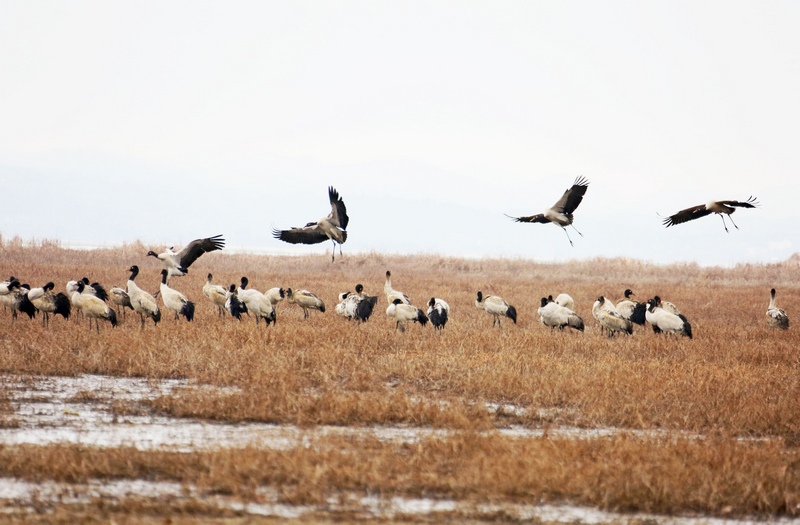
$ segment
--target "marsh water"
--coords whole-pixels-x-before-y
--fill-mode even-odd
[[[370,436],[381,440],[412,443],[427,437],[452,433],[458,431],[406,426],[370,426],[364,427],[320,426],[308,428],[260,423],[223,424],[151,414],[143,402],[186,389],[211,389],[182,380],[155,380],[84,375],[76,377],[41,377],[1,376],[0,384],[11,401],[14,412],[0,432],[0,444],[7,446],[23,444],[43,445],[65,443],[97,447],[134,447],[141,450],[164,450],[187,452],[212,448],[257,447],[281,450],[299,446],[313,446],[315,439],[333,435],[351,435]],[[622,523],[647,521],[652,523],[699,524],[748,523],[744,520],[729,520],[700,516],[673,517],[638,514],[619,514],[569,505],[469,504],[452,500],[370,496],[342,494],[321,505],[287,505],[279,502],[275,489],[265,487],[257,494],[259,503],[240,501],[230,497],[199,494],[195,487],[180,484],[139,480],[101,480],[80,484],[49,482],[34,483],[10,478],[0,478],[0,507],[22,509],[48,501],[62,505],[87,503],[99,499],[116,499],[134,496],[140,498],[201,499],[218,507],[252,515],[299,519],[308,514],[345,512],[371,518],[418,517],[433,518],[454,513],[489,519],[501,512],[513,520],[535,520],[571,523]],[[664,438],[666,431],[644,432],[610,428],[557,427],[537,428],[510,426],[491,431],[523,438],[539,438],[545,435],[589,439],[623,433]],[[521,411],[520,407],[488,404],[487,411]],[[800,520],[781,519],[779,523],[800,523]],[[217,396],[234,390],[216,389]],[[129,409],[118,411],[120,404]]]

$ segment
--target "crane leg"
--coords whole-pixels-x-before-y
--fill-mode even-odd
[[[574,227],[574,224],[570,223],[570,225],[582,238],[583,236],[583,234]]]
[[[570,245],[574,247],[574,245],[570,238],[566,229],[566,228],[561,227],[567,236],[569,241]]]
[[[737,230],[739,229],[738,227],[733,220],[731,215],[728,215],[728,218]]]
[[[729,233],[729,231],[725,222],[724,215],[720,214],[719,215],[721,218],[726,232]]]

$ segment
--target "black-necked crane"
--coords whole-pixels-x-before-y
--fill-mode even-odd
[[[5,312],[6,307],[10,305],[10,297],[9,297],[11,290],[10,286],[13,282],[18,280],[12,275],[7,281],[0,282],[0,304],[3,304],[3,308]]]
[[[237,297],[246,307],[247,312],[252,314],[255,318],[257,326],[261,319],[264,319],[266,325],[276,322],[276,315],[275,310],[269,298],[260,292],[255,290],[243,290],[240,288],[237,292]],[[249,292],[245,294],[241,293],[244,291]]]
[[[83,293],[86,286],[82,280],[78,282],[76,291],[73,292],[73,304],[76,304],[86,318],[89,319],[89,328],[91,331],[92,321],[94,319],[97,331],[99,332],[99,320],[101,319],[109,321],[112,327],[116,327],[117,323],[116,312],[97,296],[90,293]]]
[[[597,300],[594,302],[592,310],[594,314],[594,311],[599,308],[615,315],[620,315],[620,314],[613,302],[608,300],[603,296],[599,296]]]
[[[247,313],[247,308],[243,302],[239,298],[236,284],[231,284],[227,293],[227,297],[225,305],[226,310],[235,318],[240,321],[242,313]]]
[[[339,301],[335,308],[335,312],[339,315],[348,319],[353,320],[357,319],[357,311],[360,303],[364,300],[366,296],[363,292],[363,286],[360,284],[356,284],[356,292],[348,291],[340,293],[338,297]],[[370,311],[366,318],[368,318],[371,314],[371,307]]]
[[[25,313],[31,319],[35,317],[36,309],[28,297],[28,293],[31,287],[27,284],[22,284],[17,280],[12,280],[5,288],[7,293],[0,295],[0,298],[5,306],[11,307],[12,313],[12,319],[17,319],[17,312]]]
[[[249,280],[246,276],[242,276],[240,280],[240,285],[237,289],[237,295],[240,301],[245,302],[249,296],[254,296],[259,295],[262,293],[255,289],[246,287],[249,285]]]
[[[378,301],[378,296],[364,296],[358,303],[356,307],[355,315],[355,319],[365,323],[371,316]]]
[[[405,324],[408,322],[417,322],[423,326],[428,323],[428,318],[422,310],[410,304],[403,303],[401,299],[397,298],[387,307],[386,315],[392,318],[396,321],[396,331],[398,327],[401,332],[405,332]]]
[[[168,285],[168,277],[169,273],[167,269],[162,269],[161,274],[160,294],[164,305],[175,313],[175,319],[179,320],[179,315],[183,315],[187,321],[192,322],[195,308],[194,302],[188,300],[185,295]]]
[[[350,291],[339,293],[339,301],[335,308],[335,312],[341,316],[350,319],[355,319],[355,310],[360,299],[357,295]]]
[[[84,283],[82,295],[87,295],[97,297],[104,302],[109,298],[108,294],[102,285],[97,282],[90,284],[88,277],[83,277],[82,279],[69,281],[66,285],[67,296],[71,302],[73,307],[81,317],[83,315],[83,311],[75,302],[73,292],[77,290],[79,281]]]
[[[77,290],[79,281],[84,283],[82,295],[88,295],[97,297],[105,302],[109,297],[103,286],[96,282],[91,284],[87,276],[79,280],[71,280],[66,283],[66,294],[73,306],[80,315],[83,315],[83,311],[76,303],[74,293]]]
[[[84,283],[84,291],[81,293],[92,295],[98,298],[105,303],[109,299],[109,295],[105,289],[100,283],[96,282],[90,284],[88,277],[84,277],[80,280]]]
[[[630,289],[626,289],[623,294],[625,297],[616,303],[616,307],[620,314],[627,318],[629,318],[638,302],[631,298],[636,294]]]
[[[656,302],[657,306],[675,315],[682,315],[679,309],[674,303],[666,301],[662,301],[661,297],[657,295],[652,299]]]
[[[736,229],[738,229],[731,216],[736,210],[736,208],[756,208],[759,204],[754,196],[750,196],[748,200],[744,201],[727,200],[717,201],[711,201],[705,204],[694,206],[680,211],[670,216],[663,219],[663,224],[667,227],[683,223],[700,218],[713,213],[718,214],[721,218],[726,232],[729,233],[724,216],[727,215],[729,219]]]
[[[561,293],[553,300],[558,304],[567,308],[574,311],[575,309],[574,304],[574,299],[570,295],[565,293]]]
[[[151,256],[155,257],[161,261],[163,268],[168,270],[169,277],[176,276],[182,276],[187,274],[189,266],[205,253],[213,251],[220,250],[224,247],[225,242],[221,234],[212,237],[194,240],[175,253],[172,246],[160,254],[158,254],[153,251],[148,251],[147,256]]]
[[[315,222],[310,222],[302,227],[293,227],[287,230],[280,230],[273,228],[273,237],[288,243],[297,244],[318,244],[329,239],[333,242],[332,262],[334,262],[336,244],[338,243],[340,248],[340,255],[342,255],[342,245],[347,239],[346,229],[349,222],[345,204],[334,187],[329,187],[328,191],[331,210],[329,214]]]
[[[72,294],[76,291],[78,287],[77,285],[78,281],[76,280],[71,280],[66,283],[65,288],[67,297],[72,301]],[[73,302],[72,307],[77,309],[77,307]]]
[[[593,305],[592,314],[599,323],[609,337],[613,337],[616,332],[623,332],[629,335],[633,333],[632,322],[624,318],[618,310],[612,305],[613,310],[605,307],[612,302],[606,300],[604,296],[599,296]]]
[[[133,310],[140,315],[142,330],[145,325],[145,318],[151,318],[156,325],[161,319],[161,313],[154,296],[142,289],[134,282],[139,272],[138,266],[134,265],[129,268],[131,274],[127,283],[127,292],[129,296]]]
[[[293,291],[292,288],[287,288],[286,293],[287,301],[291,304],[296,304],[303,309],[304,318],[309,318],[308,310],[310,309],[317,310],[324,314],[325,310],[325,306],[323,301],[318,296],[307,290],[299,290]]]
[[[36,309],[42,312],[42,321],[43,325],[49,325],[49,317],[50,313],[62,315],[64,319],[68,319],[71,313],[71,301],[64,293],[60,292],[56,294],[53,290],[55,286],[53,282],[49,282],[40,288],[34,288],[28,293],[28,297]]]
[[[116,306],[117,310],[117,316],[122,313],[123,317],[126,317],[125,309],[127,308],[133,310],[127,291],[117,286],[113,286],[109,291],[109,297]]]
[[[598,317],[598,310],[601,310],[605,312],[609,313],[613,316],[621,317],[621,315],[618,311],[615,306],[612,302],[607,300],[601,295],[594,303],[592,309],[592,313],[594,318],[600,322],[600,320]],[[605,333],[605,326],[601,321],[601,333]]]
[[[578,176],[572,186],[566,190],[560,199],[551,207],[541,213],[530,216],[517,217],[505,215],[517,222],[530,223],[552,223],[561,227],[567,236],[571,246],[575,246],[570,238],[566,229],[567,226],[572,226],[579,235],[583,235],[573,226],[574,212],[582,201],[588,187],[589,182],[583,177]]]
[[[624,292],[624,298],[617,302],[616,308],[622,317],[638,325],[644,325],[646,318],[645,320],[646,303],[641,303],[631,298],[636,294],[630,289],[626,289]]]
[[[540,316],[540,320],[543,325],[551,328],[551,332],[556,328],[562,331],[565,327],[569,327],[579,331],[584,331],[584,323],[581,317],[572,310],[542,296],[537,312]]]
[[[509,304],[499,296],[491,295],[483,295],[482,291],[478,291],[475,306],[485,311],[494,317],[492,326],[496,325],[501,328],[501,316],[508,317],[516,324],[517,322],[517,313],[515,307]]]
[[[0,283],[0,301],[3,305],[4,309],[7,307],[11,307],[12,303],[15,299],[14,295],[16,290],[22,285],[16,278],[12,276],[9,280],[4,282]]]
[[[442,330],[446,324],[448,320],[450,309],[449,304],[442,299],[433,296],[428,302],[427,315],[432,325],[435,329]]]
[[[769,326],[785,329],[789,329],[789,320],[788,316],[784,310],[776,306],[775,298],[776,294],[776,290],[772,287],[770,294],[770,300],[768,308],[766,312],[766,319]]]
[[[363,285],[359,283],[355,288],[355,292],[344,292],[339,295],[340,302],[336,307],[336,312],[346,318],[366,322],[372,314],[378,299],[377,296],[369,296],[363,290]]]
[[[405,304],[411,304],[409,297],[404,293],[393,289],[391,281],[391,272],[387,270],[385,276],[386,278],[384,286],[384,290],[388,303],[392,304],[395,299],[399,299]]]
[[[369,295],[364,290],[362,284],[358,283],[355,287],[355,295],[360,297],[355,310],[355,318],[362,322],[366,322],[371,316],[378,301],[378,297]]]
[[[646,319],[652,326],[655,333],[660,333],[682,335],[693,338],[691,326],[685,316],[681,314],[675,314],[659,306],[659,302],[654,298],[649,300],[646,312]]]
[[[218,312],[218,316],[225,316],[225,303],[227,299],[227,291],[223,286],[212,284],[213,276],[210,272],[207,276],[207,281],[203,287],[203,293],[213,304],[217,306]]]
[[[274,287],[264,292],[264,296],[269,300],[273,308],[281,301],[285,298],[285,289],[281,287]]]

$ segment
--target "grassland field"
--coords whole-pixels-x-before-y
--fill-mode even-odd
[[[189,379],[197,383],[235,389],[182,392],[119,410],[144,410],[173,417],[232,423],[265,422],[312,428],[321,425],[359,427],[388,425],[453,430],[409,445],[333,435],[312,446],[279,451],[249,448],[184,453],[62,445],[0,447],[0,477],[75,483],[93,479],[144,479],[196,484],[208,493],[255,499],[257,487],[275,487],[283,503],[321,503],[343,492],[451,499],[472,503],[567,503],[617,511],[709,516],[774,518],[800,516],[800,339],[796,325],[785,331],[768,328],[765,319],[770,287],[778,288],[778,303],[792,316],[800,311],[800,266],[795,262],[708,269],[694,264],[660,265],[619,258],[544,264],[522,259],[463,259],[429,255],[346,254],[333,265],[325,254],[296,257],[220,253],[205,254],[171,285],[197,303],[196,319],[190,324],[165,312],[161,323],[140,329],[139,318],[129,311],[116,328],[101,323],[99,334],[78,316],[52,319],[50,325],[0,312],[0,370],[7,375],[80,375]],[[142,268],[136,283],[153,293],[158,290],[160,266],[142,243],[91,251],[63,249],[57,242],[25,243],[7,239],[0,244],[0,277],[14,276],[36,287],[52,280],[62,292],[67,281],[81,278],[124,287],[132,263]],[[246,276],[259,291],[278,286],[311,290],[325,301],[328,312],[303,319],[301,308],[280,302],[274,327],[221,316],[201,292],[209,272],[217,284],[231,284]],[[692,324],[694,339],[667,337],[638,326],[631,337],[604,337],[590,312],[599,294],[618,301],[627,287],[641,300],[657,295],[678,305]],[[209,515],[221,520],[240,520],[235,512],[175,502],[126,501],[53,511],[36,519],[68,522],[77,515],[185,519]],[[432,295],[447,300],[453,310],[442,334],[416,324],[400,334],[385,314],[384,271],[392,270],[392,283],[422,309]],[[536,312],[541,296],[570,293],[587,330],[555,332],[541,325]],[[380,299],[372,319],[361,325],[334,314],[338,294],[358,284]],[[538,428],[621,429],[627,432],[578,439],[547,435],[533,439],[497,434],[495,428]],[[474,306],[476,291],[500,295],[518,309],[518,324],[506,319],[500,329],[492,327],[492,317]],[[4,426],[15,425],[13,402],[0,390],[0,413]],[[487,404],[513,408],[487,411]],[[514,521],[500,512],[494,519]],[[26,514],[8,516],[25,521]]]

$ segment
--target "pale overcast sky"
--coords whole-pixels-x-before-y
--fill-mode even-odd
[[[302,225],[328,213],[327,187],[333,184],[344,198],[351,219],[344,254],[370,251],[564,260],[622,256],[657,262],[694,261],[707,265],[780,261],[800,250],[800,215],[794,202],[800,191],[800,2],[409,1],[229,2],[36,2],[0,1],[0,179],[5,197],[0,208],[0,235],[92,245],[134,242],[175,245],[222,232],[230,249],[301,253],[330,251],[330,243],[310,247],[292,246],[271,238],[271,229]],[[550,207],[580,174],[591,184],[575,216],[574,248],[556,225],[516,224],[502,214],[529,215]],[[740,210],[732,216],[741,229],[726,234],[717,216],[665,229],[658,217],[714,199],[746,199],[752,194],[763,204],[756,210]]]

